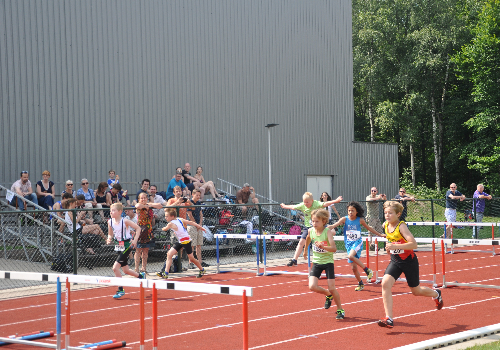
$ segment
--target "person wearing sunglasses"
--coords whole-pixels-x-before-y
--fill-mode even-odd
[[[407,201],[410,201],[415,202],[415,198],[412,196],[407,195],[406,192],[405,188],[400,188],[398,193],[394,198],[394,200],[396,200],[403,205],[403,211],[401,215],[400,216],[400,220],[404,222],[407,215]]]
[[[89,188],[89,181],[85,178],[81,180],[81,188],[77,190],[76,195],[84,195],[85,197],[85,205],[84,203],[85,208],[92,208],[97,207],[102,208],[102,205],[98,205],[97,203],[95,194],[93,190]],[[88,215],[91,220],[93,216],[93,213],[87,212]]]
[[[76,191],[74,191],[74,185],[72,180],[67,180],[65,184],[65,191],[64,189],[61,193],[61,197],[66,193],[70,194],[73,196],[71,197],[76,197]]]
[[[386,201],[387,198],[385,194],[378,194],[378,191],[376,187],[371,187],[371,193],[366,198],[367,215],[366,216],[366,223],[378,232],[383,234],[384,230],[381,223],[379,213],[379,209],[380,201]],[[375,244],[371,242],[370,246],[370,250],[375,251]],[[371,240],[372,234],[369,234]]]
[[[32,186],[29,180],[29,175],[28,171],[22,171],[20,174],[20,179],[13,183],[10,191],[16,193],[21,197],[30,201],[38,205],[37,196],[33,192]],[[16,200],[19,210],[24,210],[26,207],[26,202],[22,199],[18,197],[14,196],[14,197],[11,201],[11,205],[15,207]]]
[[[445,212],[446,222],[456,222],[456,212],[458,201],[463,201],[466,197],[461,192],[457,190],[457,185],[454,183],[450,184],[450,189],[446,193],[446,202],[445,206],[446,206]],[[452,225],[451,224],[446,226],[446,238],[451,234],[451,229]],[[440,237],[442,238],[444,236],[444,235]]]

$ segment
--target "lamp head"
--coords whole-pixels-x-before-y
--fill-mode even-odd
[[[271,128],[279,125],[280,124],[271,123],[264,126],[267,128]]]

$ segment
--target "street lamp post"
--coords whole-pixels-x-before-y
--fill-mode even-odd
[[[271,137],[270,130],[271,128],[279,125],[280,124],[271,123],[264,126],[268,129],[268,150],[269,170],[269,201],[273,200],[272,199],[272,189],[271,170]],[[271,210],[272,212],[272,207]]]

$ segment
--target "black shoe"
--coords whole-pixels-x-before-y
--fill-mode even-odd
[[[210,265],[204,262],[202,262],[201,265],[203,267],[209,267]]]
[[[324,306],[325,309],[329,309],[331,305],[331,302],[333,298],[333,295],[329,295],[331,296],[326,296],[326,298]]]
[[[436,289],[437,294],[438,292],[438,296],[437,298],[433,298],[435,301],[437,310],[441,310],[444,304],[443,301],[441,293],[442,292],[438,289]]]
[[[297,260],[293,259],[289,260],[291,261],[285,266],[292,266],[297,265]]]
[[[383,319],[378,321],[378,325],[381,327],[392,328],[394,327],[393,321],[391,320],[387,317],[386,317]]]

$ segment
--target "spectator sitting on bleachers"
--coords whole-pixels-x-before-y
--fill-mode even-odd
[[[247,204],[250,197],[252,198],[252,203],[254,204],[258,204],[259,202],[255,195],[255,191],[253,187],[251,187],[248,183],[244,183],[242,190],[237,191],[236,197],[238,205],[239,204]],[[242,206],[238,208],[242,209],[241,210],[243,215],[246,216],[247,212],[248,209],[253,207],[252,206],[246,207],[248,206]]]
[[[171,206],[175,207],[180,206],[191,206],[192,204],[188,198],[186,197],[182,197],[182,191],[180,186],[176,186],[173,190],[174,196],[167,201],[167,206]],[[187,215],[187,209],[181,208],[180,207],[178,217],[183,218],[181,219],[186,219]]]
[[[85,197],[85,207],[87,208],[91,208],[96,207],[97,204],[94,192],[93,190],[89,188],[89,181],[85,178],[81,180],[81,188],[77,190],[76,194],[79,195],[84,195]]]
[[[114,184],[119,184],[119,177],[114,170],[110,170],[108,173],[109,177],[107,181],[107,185],[109,190],[111,190]],[[127,194],[128,191],[126,190],[124,191],[120,190],[120,196],[126,199],[126,202],[129,207],[131,204],[129,196]]]
[[[74,185],[72,180],[67,180],[65,184],[65,191],[64,189],[61,193],[61,196],[65,194],[66,193],[68,193],[72,195],[72,197],[76,197],[76,191],[72,190],[74,189]]]
[[[163,199],[163,197],[157,194],[157,186],[155,185],[151,185],[150,188],[151,195],[149,200],[153,203],[159,203],[165,206],[167,202]],[[161,209],[153,209],[153,212],[156,220],[163,220],[165,217],[164,209],[163,208]]]
[[[136,200],[135,200],[131,203],[135,206],[138,202],[138,198],[140,193],[144,192],[147,194],[148,200],[151,194],[149,189],[150,185],[150,180],[148,179],[143,179],[141,183],[141,187],[137,193],[136,196]]]
[[[95,193],[95,198],[98,206],[105,209],[109,209],[109,207],[106,202],[106,197],[107,193],[106,192],[107,184],[106,182],[102,182],[100,183],[99,183],[98,187]],[[105,216],[104,211],[99,211],[99,215],[100,215],[103,222],[106,220]]]
[[[206,191],[206,189],[208,189],[214,199],[222,197],[216,190],[214,183],[211,181],[205,181],[205,180],[202,174],[204,169],[200,166],[198,166],[196,170],[196,175],[195,173],[194,178],[198,180],[198,189],[201,191],[202,197]]]
[[[166,199],[168,200],[174,197],[174,188],[176,187],[180,187],[182,193],[183,191],[185,196],[189,195],[187,187],[182,180],[182,171],[177,170],[177,171],[173,179],[170,180],[166,193]]]
[[[85,211],[78,212],[76,220],[77,224],[76,226],[77,234],[81,233],[85,235],[86,234],[93,234],[99,236],[105,240],[107,238],[102,230],[99,225],[95,224],[86,225],[82,227],[79,222],[84,219],[85,215]],[[69,209],[67,210],[75,209],[79,200],[72,198],[67,200],[67,201],[63,203],[64,209]],[[73,216],[72,212],[68,211],[65,214],[65,219],[67,222],[69,232],[73,232]],[[91,254],[96,254],[91,247],[86,247],[86,251]]]
[[[42,179],[36,183],[36,191],[38,203],[41,206],[46,209],[51,210],[54,204],[55,198],[55,193],[54,182],[48,180],[51,176],[50,171],[46,170],[42,172]]]
[[[109,188],[110,191],[112,187],[112,186],[119,183],[119,177],[116,173],[115,170],[109,170],[108,174],[109,176],[108,181],[107,179],[107,184]]]
[[[195,188],[199,188],[199,181],[191,175],[190,171],[191,167],[189,163],[186,163],[183,170],[181,170],[183,179],[183,181],[186,185],[189,191],[192,192]],[[204,190],[200,192],[203,196],[205,191]]]
[[[82,194],[78,194],[80,195],[76,195],[75,199],[77,200],[76,208],[83,209],[85,208],[85,196]],[[88,218],[87,216],[83,216],[83,219],[81,220],[82,224],[89,225],[94,223],[92,218]]]
[[[68,193],[64,193],[61,200],[54,203],[53,210],[62,210],[64,202],[65,202],[69,199],[73,198],[72,194]],[[56,220],[56,224],[60,225],[59,226],[59,231],[62,232],[65,226],[65,222],[60,220]],[[64,212],[57,212],[54,214],[60,217],[60,218],[64,219]]]
[[[111,190],[106,193],[106,204],[109,208],[112,204],[116,203],[121,202],[123,197],[120,195],[122,188],[120,184],[114,184]],[[127,190],[122,193],[126,194]]]
[[[11,187],[11,191],[28,200],[36,204],[39,204],[36,196],[33,192],[31,183],[29,180],[29,173],[26,171],[22,171],[20,174],[20,179],[13,183]],[[18,197],[14,196],[10,204],[15,207],[17,201],[18,210],[24,210],[26,206],[24,200]]]

